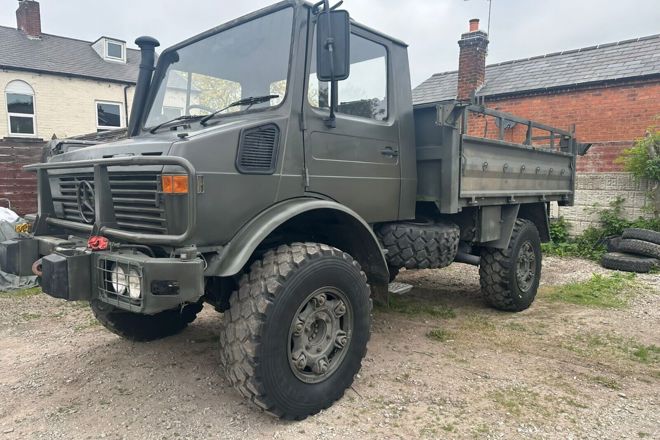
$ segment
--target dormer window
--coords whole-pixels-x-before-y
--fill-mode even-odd
[[[107,61],[114,62],[126,63],[126,44],[124,41],[106,37],[102,37],[92,44],[93,49],[95,50],[100,57]]]
[[[124,53],[124,43],[117,42],[109,40],[107,40],[106,45],[106,57],[110,59],[116,60],[123,61],[125,60]]]

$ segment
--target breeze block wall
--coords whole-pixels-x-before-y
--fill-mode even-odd
[[[553,212],[565,217],[572,225],[572,234],[578,234],[598,220],[593,211],[594,206],[606,207],[618,197],[624,198],[624,215],[630,219],[649,215],[644,209],[651,201],[647,198],[649,187],[646,182],[636,182],[616,160],[626,148],[630,148],[636,139],[643,137],[647,128],[653,125],[660,125],[660,120],[656,119],[660,114],[660,77],[648,80],[621,82],[595,86],[565,89],[551,92],[543,92],[514,96],[486,97],[486,106],[560,128],[568,129],[574,123],[578,142],[594,144],[586,155],[577,159],[576,206],[554,208]],[[469,133],[478,136],[497,137],[498,129],[492,118],[471,118],[469,122]],[[526,132],[526,127],[519,125],[505,131],[505,140],[523,142]],[[534,136],[546,135],[548,133],[534,132]]]

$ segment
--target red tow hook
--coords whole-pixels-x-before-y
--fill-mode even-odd
[[[101,251],[109,249],[109,241],[106,237],[100,236],[93,236],[88,239],[87,246],[91,251]]]
[[[32,268],[32,270],[33,274],[39,277],[42,277],[42,260],[41,258],[39,259],[33,263]]]

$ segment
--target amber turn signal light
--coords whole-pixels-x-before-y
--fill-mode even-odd
[[[188,179],[188,175],[162,175],[162,187],[163,193],[174,194],[187,194],[189,190]]]

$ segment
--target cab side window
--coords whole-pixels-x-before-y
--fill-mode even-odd
[[[346,80],[338,82],[338,113],[367,118],[380,121],[387,120],[388,114],[387,83],[387,51],[385,46],[355,34],[351,34],[350,46],[351,58],[350,76]],[[309,101],[312,106],[325,109],[329,108],[330,96],[330,90],[329,83],[317,81],[316,72],[316,50],[313,50],[308,96]],[[316,34],[312,48],[316,48]]]

